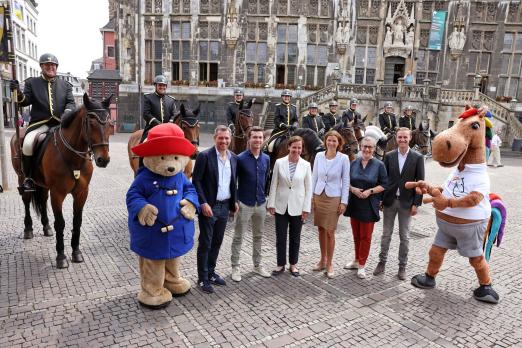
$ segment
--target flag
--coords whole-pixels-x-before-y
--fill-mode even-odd
[[[23,10],[22,5],[15,0],[14,3],[14,14],[18,19],[22,21],[24,20],[23,15]]]
[[[8,38],[6,27],[6,23],[5,8],[4,6],[0,6],[0,62],[9,62]]]

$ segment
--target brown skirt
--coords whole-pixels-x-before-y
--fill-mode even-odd
[[[314,194],[313,200],[314,204],[314,226],[321,227],[327,230],[335,230],[337,227],[339,216],[337,213],[338,207],[341,201],[341,197],[328,197],[324,191],[319,195]]]

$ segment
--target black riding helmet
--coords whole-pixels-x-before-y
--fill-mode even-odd
[[[58,67],[59,63],[58,60],[55,55],[48,53],[44,53],[46,54],[41,55],[39,59],[39,63],[40,65],[48,63],[52,63],[57,65]]]

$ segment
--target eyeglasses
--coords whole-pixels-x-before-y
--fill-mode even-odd
[[[374,147],[375,146],[367,145],[362,145],[362,148],[365,149],[365,148],[368,149],[373,149]]]

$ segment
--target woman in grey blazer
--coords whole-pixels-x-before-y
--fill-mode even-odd
[[[337,228],[339,216],[344,213],[348,203],[348,196],[350,181],[350,164],[348,156],[339,152],[343,145],[343,140],[340,134],[336,130],[330,130],[325,136],[324,145],[327,150],[316,155],[313,168],[312,180],[314,219],[314,225],[318,227],[321,256],[320,260],[313,270],[318,271],[326,270],[325,273],[328,278],[332,278],[334,274],[332,262],[335,245],[335,232]]]

